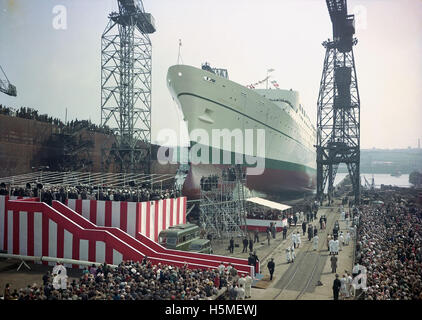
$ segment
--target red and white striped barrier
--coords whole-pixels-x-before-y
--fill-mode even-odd
[[[5,242],[5,234],[3,226],[5,226],[1,223],[4,223],[5,219],[7,219],[5,213],[6,215],[6,208],[7,202],[10,198],[10,200],[23,199],[23,197],[13,196],[4,196],[0,195],[0,226],[2,226],[2,228],[0,228],[0,250],[2,250],[6,251],[7,249],[4,244]]]
[[[266,232],[267,227],[270,227],[271,223],[275,223],[276,230],[277,232],[281,232],[284,226],[287,226],[287,219],[281,220],[283,221],[277,220],[273,220],[253,219],[246,219],[246,223],[248,231],[249,230],[257,230],[260,232]]]
[[[160,231],[164,230],[171,226],[183,223],[186,223],[186,197],[177,198],[143,202],[128,202],[89,200],[81,200],[69,199],[67,202],[68,207],[80,214],[89,220],[94,224],[99,226],[116,227],[135,237],[138,232],[157,242]]]
[[[54,258],[62,258],[101,263],[118,264],[123,260],[141,261],[145,255],[155,264],[160,262],[177,266],[187,265],[191,268],[198,268],[202,269],[217,268],[220,262],[230,263],[241,273],[253,274],[253,268],[247,265],[246,259],[203,254],[166,249],[141,233],[137,233],[136,238],[116,227],[97,226],[84,216],[57,201],[53,201],[53,208],[44,203],[32,201],[30,199],[15,201],[6,201],[6,197],[0,198],[0,241],[2,248],[10,254],[26,256],[46,256]]]
[[[227,264],[230,263],[241,273],[245,273],[252,274],[252,270],[250,266],[247,265],[247,260],[245,259],[199,253],[167,249],[159,244],[139,233],[138,233],[136,238],[135,238],[118,228],[112,227],[100,227],[95,225],[87,219],[61,203],[53,200],[53,208],[62,213],[85,228],[100,230],[105,230],[112,233],[129,245],[137,249],[147,256],[151,260],[158,262],[182,266],[185,262],[191,267],[203,269],[210,268],[217,268],[219,264],[223,261]]]
[[[140,253],[136,249],[125,246],[124,242],[113,234],[99,230],[90,230],[82,228],[81,226],[44,203],[39,202],[9,201],[7,204],[7,210],[4,216],[2,227],[4,233],[3,242],[3,247],[9,254],[35,256],[44,256],[96,262],[106,262],[110,264],[117,264],[121,262],[124,256],[139,257]]]

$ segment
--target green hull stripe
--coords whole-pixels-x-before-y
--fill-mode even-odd
[[[316,169],[314,168],[299,164],[275,159],[265,158],[264,161],[264,165],[266,169],[270,169],[292,171],[305,172],[311,175],[316,174]],[[245,155],[240,155],[234,152],[230,152],[230,163],[225,163],[225,159],[223,158],[224,150],[218,149],[220,155],[218,164],[228,165],[232,165],[236,164],[236,154],[240,161],[248,167],[255,167],[257,163],[251,164],[247,163]],[[197,150],[201,151],[202,149],[208,148],[209,155],[208,159],[208,164],[212,164],[213,156],[213,150],[217,150],[210,146],[199,145]],[[177,161],[180,162],[180,148],[177,148]],[[195,156],[201,159],[201,152],[197,152],[199,153]],[[198,144],[195,142],[191,142],[192,147]],[[248,159],[251,161],[254,159]],[[203,162],[198,164],[204,164]]]

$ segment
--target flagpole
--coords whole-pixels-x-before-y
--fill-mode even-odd
[[[268,85],[269,73],[274,72],[272,71],[276,71],[275,70],[271,68],[272,69],[267,69],[266,85],[266,89],[268,89]]]
[[[179,41],[179,50],[178,55],[177,64],[180,64],[180,62],[179,62],[181,58],[181,49],[182,43],[180,38]]]

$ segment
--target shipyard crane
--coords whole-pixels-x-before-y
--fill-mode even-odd
[[[17,93],[16,86],[12,85],[6,75],[6,74],[1,66],[0,65],[0,69],[3,75],[5,80],[4,81],[1,77],[0,80],[0,92],[2,92],[8,95],[16,97],[17,95]]]
[[[352,183],[355,202],[360,202],[360,101],[358,89],[353,47],[358,43],[355,37],[354,15],[349,15],[347,11],[347,0],[326,0],[327,7],[332,24],[333,39],[323,42],[326,52],[325,56],[318,100],[317,129],[317,197],[322,201],[325,189],[328,181],[328,198],[332,198],[334,188],[333,184],[339,164],[346,163]]]
[[[101,126],[111,128],[115,138],[115,142],[111,147],[105,143],[102,149],[103,170],[107,170],[106,166],[115,159],[122,172],[135,172],[142,171],[146,173],[150,172],[151,148],[151,111],[152,59],[152,47],[149,35],[156,32],[154,18],[150,13],[146,13],[141,0],[118,0],[118,12],[112,12],[109,16],[109,21],[102,35],[101,42]]]

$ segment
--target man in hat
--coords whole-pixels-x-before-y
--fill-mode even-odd
[[[311,240],[313,237],[313,227],[314,226],[310,225],[308,227],[308,241],[312,241]]]
[[[275,265],[274,260],[275,259],[271,258],[267,265],[270,275],[270,281],[272,281],[273,275],[275,269]]]
[[[249,242],[246,236],[243,240],[243,248],[242,253],[248,252],[247,251]]]
[[[248,265],[254,266],[254,261],[253,254],[251,251],[249,254],[248,261]]]
[[[252,256],[253,258],[253,262],[254,262],[253,266],[255,267],[255,271],[256,273],[257,265],[258,261],[259,263],[259,259],[256,253],[256,251],[254,251]]]
[[[305,236],[306,232],[306,228],[307,230],[306,226],[306,222],[304,221],[303,220],[302,225],[303,236]]]
[[[336,256],[334,255],[332,255],[330,259],[331,263],[332,273],[335,273],[336,272],[337,264],[337,260],[338,260]]]
[[[341,281],[339,279],[339,275],[337,274],[334,276],[336,277],[333,283],[333,288],[332,286],[333,292],[334,300],[338,300],[339,293],[341,286]]]
[[[251,237],[249,240],[249,251],[252,252],[253,250],[254,243]]]
[[[259,234],[258,229],[255,229],[254,234],[254,243],[257,242],[259,242]]]
[[[283,232],[282,230],[283,236],[283,240],[287,239],[286,238],[287,232],[287,228],[286,224],[283,228]]]
[[[233,236],[230,240],[229,245],[229,249],[230,253],[233,253],[234,251],[234,241]]]

